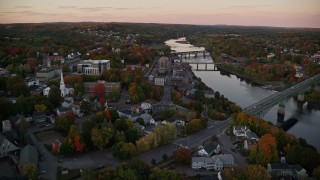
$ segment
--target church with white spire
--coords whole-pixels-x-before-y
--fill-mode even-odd
[[[60,88],[59,88],[61,91],[61,97],[66,97],[64,96],[72,95],[74,91],[74,87],[72,85],[66,84],[64,82],[63,73],[61,70],[60,79]],[[49,90],[50,92],[51,87],[46,87],[43,91],[43,95],[46,96],[50,95],[49,94]]]
[[[69,94],[69,90],[70,89],[66,88],[64,81],[63,74],[62,70],[61,72],[60,87],[61,93],[61,97],[64,97]]]

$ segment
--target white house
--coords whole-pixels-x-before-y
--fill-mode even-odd
[[[214,154],[218,154],[220,151],[220,145],[218,144],[210,143],[210,144],[204,147],[202,147],[202,149],[198,151],[198,155],[201,156],[206,157],[210,157]]]
[[[161,77],[155,77],[154,79],[154,83],[155,85],[164,86],[165,82],[165,78]]]
[[[57,108],[57,112],[56,110],[58,116],[61,116],[67,113],[68,112],[68,108],[65,108],[61,106],[62,107]]]
[[[210,170],[214,169],[216,171],[220,171],[224,168],[226,167],[230,167],[234,166],[234,159],[232,155],[230,154],[219,154],[221,155],[216,155],[212,157],[192,157],[192,168],[195,170],[203,169]]]
[[[248,126],[233,126],[233,133],[234,135],[239,137],[240,136],[244,137],[246,136],[246,132],[251,130],[249,128]]]
[[[74,102],[72,97],[65,97],[63,102],[61,103],[62,107],[67,108],[71,107],[73,105],[73,101]]]
[[[212,158],[214,162],[214,169],[217,171],[219,171],[226,167],[230,167],[234,166],[234,157],[230,154],[221,154],[217,155],[214,155]]]
[[[9,153],[13,151],[20,149],[17,147],[3,136],[4,135],[0,134],[0,158],[8,156],[8,152]]]
[[[49,95],[50,87],[46,87],[43,91],[43,95],[46,96],[48,96]]]
[[[2,128],[3,132],[10,131],[12,130],[11,123],[9,120],[3,120],[2,123]]]
[[[154,80],[154,76],[152,74],[148,76],[149,81],[153,82]]]
[[[28,87],[36,85],[39,85],[39,79],[37,78],[26,78],[25,80]]]
[[[212,158],[208,157],[192,157],[192,169],[197,170],[204,169],[209,170],[214,169],[214,162]]]
[[[294,179],[303,179],[308,177],[308,175],[306,171],[300,164],[290,165],[286,163],[271,163],[267,165],[267,170],[269,173],[273,178],[277,178],[286,176],[287,177],[291,177]]]

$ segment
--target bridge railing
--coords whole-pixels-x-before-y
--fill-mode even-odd
[[[286,98],[291,96],[297,93],[302,90],[306,87],[319,80],[320,80],[320,74],[317,75],[312,77],[311,77],[287,89],[283,91],[275,93],[245,108],[244,111],[245,112],[249,114],[256,115],[262,111],[273,106],[278,103],[282,101]]]

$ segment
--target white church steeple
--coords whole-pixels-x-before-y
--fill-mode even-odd
[[[65,97],[66,93],[66,88],[64,82],[63,73],[61,69],[61,77],[60,84],[61,96],[64,97]]]

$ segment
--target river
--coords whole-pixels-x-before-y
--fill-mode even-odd
[[[236,103],[244,108],[276,92],[276,91],[266,89],[256,86],[251,85],[251,84],[241,80],[234,75],[227,75],[219,71],[198,71],[194,70],[195,75],[201,78],[204,83],[215,91],[218,91],[230,100]],[[292,134],[298,137],[304,138],[308,143],[314,146],[320,151],[320,111],[316,110],[312,110],[308,109],[306,103],[300,106],[293,97],[286,103],[285,112],[285,120],[292,118],[296,118],[298,121],[294,126],[290,128],[287,132]],[[184,52],[191,51],[204,50],[204,47],[196,47],[190,44],[182,44],[175,41],[179,41],[184,40],[184,37],[179,39],[172,39],[165,42],[173,50],[177,52]],[[271,122],[275,124],[277,121],[277,114],[278,106],[273,106],[263,118],[264,119]],[[199,56],[196,60],[205,61],[212,61],[211,57],[207,56],[205,58]],[[200,64],[199,67],[200,70]]]

